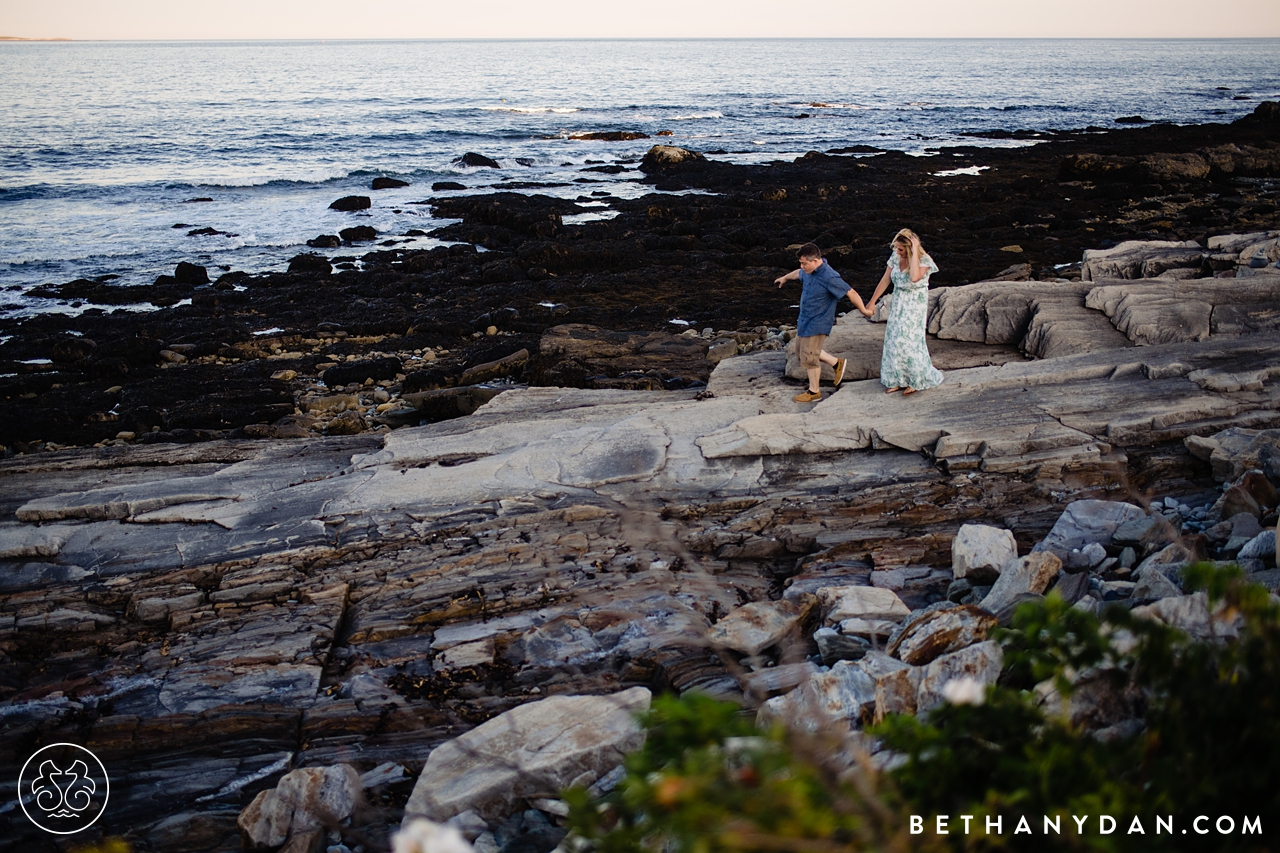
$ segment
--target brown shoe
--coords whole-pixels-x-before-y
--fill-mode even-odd
[[[845,374],[847,363],[847,359],[842,358],[837,361],[834,370],[834,374],[833,387],[838,387],[843,380]]]
[[[794,401],[802,403],[809,403],[818,401],[822,399],[822,395],[820,391],[816,392],[806,390],[806,391],[793,397]]]

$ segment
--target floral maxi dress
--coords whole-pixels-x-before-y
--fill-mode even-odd
[[[927,254],[920,263],[926,274],[917,282],[911,281],[910,272],[901,270],[895,252],[888,261],[893,289],[888,313],[881,367],[881,382],[886,388],[905,387],[921,390],[935,387],[943,383],[943,374],[932,365],[926,342],[929,275],[939,269]]]

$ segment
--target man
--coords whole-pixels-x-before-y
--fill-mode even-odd
[[[801,364],[808,376],[808,390],[792,398],[798,402],[807,403],[821,400],[822,395],[819,387],[822,363],[833,366],[835,371],[833,386],[838,386],[843,381],[847,359],[837,359],[824,350],[825,341],[833,326],[837,304],[842,296],[847,296],[861,314],[868,317],[873,316],[859,295],[823,260],[820,248],[815,243],[806,243],[800,248],[798,255],[800,268],[776,279],[775,283],[780,289],[785,282],[799,279],[803,283],[797,329],[797,351]]]

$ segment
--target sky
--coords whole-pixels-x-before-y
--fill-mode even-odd
[[[171,0],[0,0],[0,36],[115,40],[479,38],[629,38],[900,37],[1143,38],[1280,37],[1280,0],[1060,0],[781,0],[484,0],[475,4],[453,0],[224,0],[213,3],[187,3]]]

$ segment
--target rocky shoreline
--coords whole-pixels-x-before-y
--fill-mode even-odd
[[[1280,121],[1267,106],[1237,125],[1071,134],[1024,150],[952,149],[932,158],[836,152],[763,168],[734,167],[658,148],[645,165],[657,187],[715,192],[611,201],[616,219],[566,227],[564,202],[520,195],[449,200],[447,238],[482,244],[414,253],[383,247],[364,256],[363,271],[313,271],[195,283],[192,269],[130,297],[173,302],[150,314],[49,315],[5,326],[7,459],[0,460],[0,801],[15,803],[17,771],[35,746],[67,740],[91,747],[113,774],[111,806],[97,831],[126,834],[138,850],[379,849],[407,815],[451,821],[482,850],[553,849],[563,834],[559,787],[572,783],[606,791],[636,732],[626,723],[653,691],[700,689],[800,725],[829,713],[853,728],[887,713],[924,711],[960,673],[987,682],[1001,671],[985,635],[1021,601],[1054,589],[1081,608],[1118,600],[1192,632],[1216,630],[1202,600],[1182,591],[1180,569],[1194,559],[1235,560],[1275,592],[1276,485],[1280,485],[1280,238],[1273,201],[1280,176]],[[881,244],[900,225],[913,223],[950,280],[932,297],[930,341],[947,383],[910,399],[884,397],[875,379],[882,326],[852,316],[838,325],[831,348],[850,357],[853,377],[815,407],[793,403],[787,343],[795,295],[774,291],[771,277],[793,264],[789,245],[817,237],[837,269],[869,291],[888,252]],[[58,850],[12,807],[0,813],[0,848]],[[1121,705],[1101,703],[1080,718],[1097,731],[1133,724]],[[498,756],[480,769],[458,756]],[[983,164],[979,174],[935,174]]]

